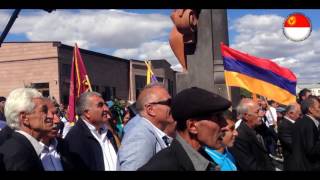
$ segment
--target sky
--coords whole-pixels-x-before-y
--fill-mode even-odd
[[[169,45],[168,38],[173,25],[170,16],[172,9],[143,9],[91,10],[63,10],[59,9],[49,13],[43,10],[22,9],[19,15],[4,42],[21,41],[59,41],[65,44],[73,46],[76,42],[80,48],[128,59],[146,60],[144,59],[165,59],[171,64],[173,69],[179,70],[180,66]],[[320,83],[320,50],[316,47],[320,47],[320,24],[318,20],[320,16],[320,10],[304,9],[260,9],[256,10],[238,9],[228,9],[228,30],[230,47],[257,57],[270,59],[283,67],[289,68],[297,76],[298,84]],[[309,38],[301,42],[294,42],[285,38],[282,28],[284,20],[288,17],[288,15],[295,12],[300,12],[306,15],[310,20],[312,24],[312,32]],[[0,31],[2,31],[7,23],[13,10],[0,10]]]

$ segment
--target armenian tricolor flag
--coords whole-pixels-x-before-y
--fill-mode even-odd
[[[227,86],[234,86],[243,88],[253,93],[261,95],[266,97],[279,103],[286,105],[296,102],[296,87],[297,79],[293,72],[286,68],[280,66],[270,60],[256,57],[241,52],[230,48],[222,43],[221,42],[221,47],[224,65],[225,73],[225,78]]]

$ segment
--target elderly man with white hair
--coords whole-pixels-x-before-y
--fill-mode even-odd
[[[14,171],[44,171],[43,167],[39,157],[43,147],[39,142],[41,138],[45,136],[52,127],[52,119],[47,119],[47,114],[48,108],[40,92],[35,89],[29,88],[19,88],[12,91],[7,98],[5,109],[5,114],[8,126],[14,130],[11,137],[3,143],[0,148],[0,152],[5,170]]]

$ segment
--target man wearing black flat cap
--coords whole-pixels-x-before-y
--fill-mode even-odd
[[[158,153],[146,164],[139,169],[144,171],[151,170],[163,170],[186,171],[205,171],[207,170],[212,171],[217,170],[217,166],[205,152],[203,149],[205,145],[215,149],[222,147],[222,138],[223,134],[221,128],[226,125],[226,121],[223,117],[223,111],[227,110],[231,105],[231,102],[224,98],[218,95],[197,87],[193,87],[184,90],[179,93],[173,98],[172,105],[172,116],[177,122],[176,129],[177,127],[177,134],[170,147],[162,150]]]

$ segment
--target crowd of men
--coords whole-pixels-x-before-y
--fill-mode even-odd
[[[297,102],[286,106],[280,105],[263,97],[255,98],[243,98],[237,107],[235,115],[230,111],[231,105],[230,101],[216,94],[200,88],[194,87],[186,89],[171,97],[166,88],[162,84],[154,83],[146,86],[139,95],[137,101],[133,104],[120,110],[117,106],[106,102],[98,92],[84,92],[76,101],[77,121],[71,126],[54,99],[43,97],[41,93],[32,88],[19,88],[12,91],[7,98],[0,96],[0,171],[68,171],[72,170],[101,171],[270,171],[303,171],[320,170],[320,140],[319,136],[320,102],[319,98],[312,95],[310,90],[304,89],[300,92]]]

